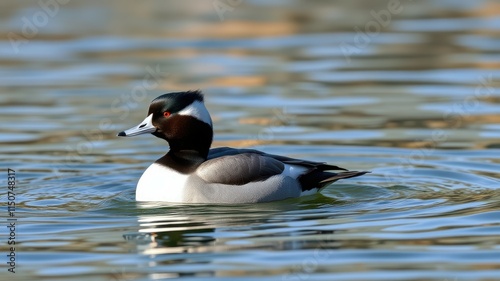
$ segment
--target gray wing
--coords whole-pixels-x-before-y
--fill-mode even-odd
[[[284,164],[278,160],[268,156],[250,152],[242,152],[225,153],[222,150],[212,149],[207,161],[203,162],[196,170],[196,174],[201,178],[208,183],[216,183],[232,185],[243,185],[252,182],[256,182],[265,180],[272,176],[277,175],[282,173],[284,169]]]
[[[207,160],[198,167],[196,179],[206,181],[202,183],[198,182],[190,185],[197,190],[189,197],[195,202],[212,202],[216,201],[232,203],[241,202],[264,202],[300,196],[301,192],[316,189],[320,189],[337,180],[363,175],[368,172],[351,171],[336,173],[327,170],[346,170],[337,166],[324,163],[291,158],[283,156],[269,154],[256,150],[221,147],[210,150]],[[306,172],[295,179],[288,177],[271,177],[283,173],[286,164],[298,165],[307,168]],[[238,185],[238,187],[226,186],[231,185]]]
[[[323,171],[330,170],[342,170],[346,171],[348,170],[337,166],[328,164],[323,162],[317,162],[300,159],[297,159],[284,156],[269,154],[257,150],[251,149],[238,149],[226,147],[218,147],[210,150],[208,157],[209,160],[224,156],[232,155],[236,155],[244,153],[250,153],[272,158],[286,164],[291,164],[303,166],[312,169],[318,169]]]

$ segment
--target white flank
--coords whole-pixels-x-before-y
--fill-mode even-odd
[[[289,164],[285,164],[285,168],[282,174],[293,178],[296,179],[308,170],[307,168],[302,166]]]
[[[182,110],[177,113],[180,115],[186,115],[194,117],[201,121],[202,121],[212,126],[212,121],[210,115],[203,102],[197,100]]]
[[[167,167],[154,163],[153,163],[142,175],[137,185],[136,192],[136,201],[160,201],[181,203],[184,202],[184,190],[188,176],[188,175],[181,174]]]
[[[308,169],[305,167],[296,165],[286,164],[285,165],[285,169],[282,174],[285,175],[289,176],[295,179],[296,179],[301,175],[305,173]],[[320,190],[319,189],[315,187],[315,188],[301,192],[300,196],[306,196],[311,195],[316,193]]]

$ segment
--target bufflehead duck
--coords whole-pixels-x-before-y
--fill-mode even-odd
[[[136,186],[136,201],[159,201],[183,203],[249,203],[273,201],[315,193],[337,180],[364,175],[366,171],[348,171],[335,165],[274,155],[251,149],[239,149],[224,147],[210,149],[213,137],[212,120],[203,102],[203,96],[200,90],[163,94],[152,101],[146,118],[139,125],[119,133],[118,136],[133,136],[149,133],[168,142],[170,151],[147,168]],[[330,172],[330,170],[343,170],[343,172]]]

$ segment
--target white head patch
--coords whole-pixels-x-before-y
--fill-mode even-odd
[[[197,100],[182,110],[177,113],[180,115],[184,115],[191,116],[195,118],[212,126],[212,121],[210,115],[208,111],[204,105],[203,102]]]

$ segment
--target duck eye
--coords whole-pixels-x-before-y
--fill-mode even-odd
[[[163,111],[163,116],[167,118],[170,117],[171,113],[172,112],[166,111],[164,113]]]

